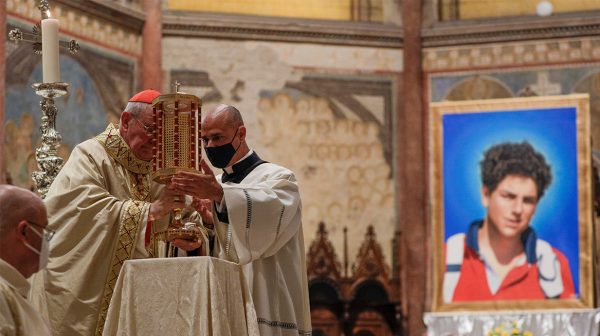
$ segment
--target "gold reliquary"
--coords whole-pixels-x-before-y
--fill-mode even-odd
[[[193,95],[179,92],[170,94],[164,94],[154,99],[152,103],[154,112],[154,127],[155,131],[152,138],[153,144],[152,179],[158,183],[167,184],[174,175],[182,171],[200,172],[200,161],[202,157],[200,132],[201,126],[201,99]],[[174,209],[171,215],[171,222],[166,230],[155,233],[159,255],[165,257],[176,256],[176,249],[169,243],[174,239],[201,240],[201,232],[195,223],[182,223],[182,209]]]

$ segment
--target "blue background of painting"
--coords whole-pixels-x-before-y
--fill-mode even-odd
[[[561,108],[469,113],[459,114],[449,114],[442,117],[443,133],[444,240],[455,233],[464,232],[472,221],[484,218],[485,210],[481,202],[481,177],[479,165],[485,151],[493,145],[503,142],[517,142],[528,141],[535,149],[543,154],[550,165],[553,179],[551,184],[538,205],[531,224],[540,238],[545,240],[565,254],[569,262],[577,296],[579,296],[579,242],[576,109],[573,107]]]

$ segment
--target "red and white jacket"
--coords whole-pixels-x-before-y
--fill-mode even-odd
[[[471,224],[467,233],[461,233],[453,235],[447,240],[445,253],[446,267],[443,286],[443,298],[445,303],[461,301],[518,300],[530,300],[556,298],[574,298],[575,294],[573,281],[567,258],[561,252],[542,239],[538,239],[533,229],[529,227],[522,235],[527,262],[510,270],[494,294],[491,289],[487,279],[485,262],[478,253],[477,231],[482,226],[482,221],[477,221]]]

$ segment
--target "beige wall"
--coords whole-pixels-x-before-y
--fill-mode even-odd
[[[495,17],[531,15],[536,15],[536,6],[542,0],[495,0],[491,1],[473,0],[461,0],[459,7],[460,19],[490,18]],[[553,13],[560,13],[584,11],[596,10],[600,10],[600,2],[596,0],[551,0],[550,2],[553,6]]]
[[[220,101],[234,105],[242,112],[249,131],[249,142],[264,159],[287,166],[295,172],[300,183],[303,205],[304,232],[307,247],[314,238],[319,221],[325,221],[336,251],[341,259],[343,251],[343,227],[348,226],[350,261],[354,260],[369,225],[373,225],[388,262],[391,262],[391,242],[395,228],[395,198],[391,173],[393,168],[384,158],[380,124],[385,124],[382,98],[365,94],[354,97],[373,114],[375,121],[363,121],[351,110],[339,104],[343,117],[335,116],[328,103],[329,96],[320,97],[284,88],[288,82],[295,83],[310,75],[314,78],[360,80],[392,79],[402,70],[402,58],[400,50],[270,42],[232,41],[170,37],[163,40],[163,66],[167,74],[174,70],[205,71],[222,97]],[[202,95],[201,88],[185,87],[185,92]],[[203,110],[217,102],[213,101],[205,104]]]

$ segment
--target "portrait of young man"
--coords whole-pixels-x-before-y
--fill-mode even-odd
[[[433,311],[476,311],[589,307],[593,306],[592,221],[589,131],[589,98],[583,95],[468,101],[450,101],[431,104],[431,135],[432,167],[431,171],[433,267]]]
[[[575,298],[575,289],[568,260],[560,250],[538,236],[530,224],[538,205],[552,181],[552,169],[542,154],[534,149],[530,143],[525,141],[518,143],[506,142],[494,145],[485,151],[483,159],[480,163],[481,179],[481,202],[486,210],[484,218],[472,221],[464,233],[457,233],[447,238],[445,250],[445,265],[446,271],[443,278],[443,298],[446,303],[464,301],[566,299]]]

